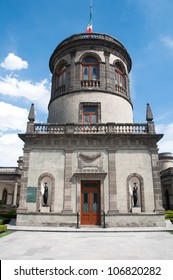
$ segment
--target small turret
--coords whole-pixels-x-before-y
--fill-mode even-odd
[[[151,108],[148,102],[147,104],[146,117],[146,121],[149,122],[149,121],[153,121],[153,116]]]
[[[34,122],[35,120],[35,113],[34,104],[31,104],[31,107],[29,112],[28,119],[30,122]]]
[[[30,121],[27,122],[27,126],[26,133],[32,133],[33,131],[33,127],[35,119],[35,113],[34,104],[31,104],[31,106],[28,116],[28,120]]]
[[[150,106],[148,102],[147,104],[146,115],[146,120],[148,123],[148,133],[151,134],[155,134],[155,124],[154,124],[152,111]]]

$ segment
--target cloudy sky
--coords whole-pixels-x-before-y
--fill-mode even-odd
[[[1,0],[0,15],[1,20],[0,29],[0,166],[16,166],[18,157],[22,154],[23,142],[17,137],[18,133],[25,132],[28,113],[31,103],[35,103],[36,113],[36,122],[46,122],[48,113],[47,108],[50,95],[51,77],[48,65],[50,56],[55,48],[63,39],[74,34],[85,32],[89,19],[89,0]],[[131,84],[131,95],[134,108],[134,122],[145,122],[146,103],[150,103],[154,116],[155,125],[158,133],[164,133],[164,138],[159,143],[159,152],[173,152],[173,15],[173,0],[93,0],[93,32],[104,33],[111,35],[121,41],[128,51],[132,59]]]

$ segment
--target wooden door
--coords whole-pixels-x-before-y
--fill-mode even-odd
[[[100,181],[82,181],[81,184],[81,225],[100,225],[101,223],[100,194]]]

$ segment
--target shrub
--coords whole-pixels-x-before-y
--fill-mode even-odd
[[[165,218],[167,219],[171,219],[169,220],[173,219],[173,211],[172,210],[168,210],[166,211],[165,212]]]
[[[5,218],[12,219],[16,219],[16,210],[14,209],[15,210],[5,211],[0,211],[0,215],[2,219],[3,216]]]
[[[0,233],[5,232],[7,229],[7,225],[0,225]]]
[[[11,220],[11,218],[5,218],[2,216],[0,216],[0,225],[4,224],[8,224]]]

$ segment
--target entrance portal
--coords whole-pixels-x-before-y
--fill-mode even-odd
[[[81,225],[100,225],[101,223],[101,216],[100,197],[100,181],[81,181]]]

